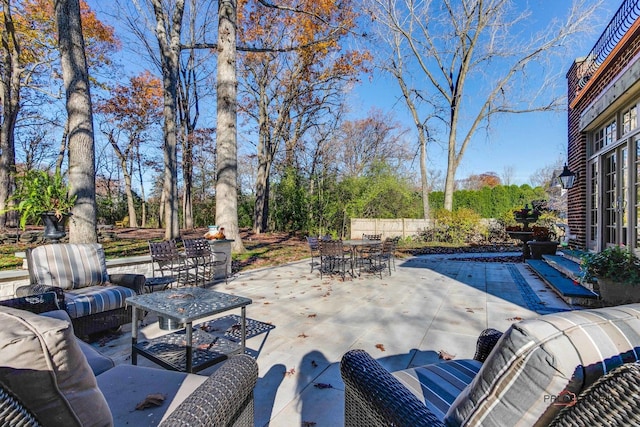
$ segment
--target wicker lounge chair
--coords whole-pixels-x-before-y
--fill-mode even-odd
[[[345,386],[345,426],[431,426],[480,425],[484,427],[514,425],[528,426],[541,425],[603,425],[601,420],[610,420],[604,425],[638,425],[637,399],[640,380],[636,363],[640,344],[640,304],[558,313],[516,323],[502,336],[484,361],[482,355],[487,351],[477,351],[474,360],[453,360],[390,373],[363,350],[352,350],[343,355],[341,371]],[[492,341],[481,336],[478,346],[489,348]],[[489,331],[488,336],[495,339],[495,331]]]
[[[233,356],[223,363],[210,377],[126,364],[115,366],[112,360],[100,354],[94,347],[75,338],[66,312],[60,310],[39,315],[14,308],[0,307],[0,321],[8,327],[0,331],[0,364],[4,367],[0,372],[0,425],[25,426],[94,425],[169,426],[254,426],[254,403],[253,392],[258,376],[258,368],[254,359],[246,355]],[[56,295],[42,296],[40,304],[33,297],[0,302],[4,306],[20,306],[38,311],[50,306]],[[136,407],[151,395],[161,395],[161,399],[143,409]]]
[[[142,293],[146,277],[138,274],[107,274],[104,250],[100,244],[50,244],[36,247],[27,251],[30,285],[18,288],[16,293],[19,297],[38,294],[51,290],[57,291],[59,298],[59,306],[68,312],[77,335],[84,338],[92,334],[116,328],[131,322],[131,313],[125,304],[126,297]]]

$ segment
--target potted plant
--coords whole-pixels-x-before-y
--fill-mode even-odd
[[[631,250],[621,246],[611,246],[598,253],[593,253],[583,256],[581,260],[581,268],[584,273],[581,281],[586,282],[597,280],[597,291],[606,305],[617,305],[635,302],[640,302],[640,264],[640,260]]]
[[[531,259],[542,259],[542,255],[555,255],[559,242],[555,241],[556,235],[549,227],[543,226],[532,226],[532,236],[533,240],[527,242],[531,255]]]
[[[56,241],[66,235],[64,227],[77,198],[69,196],[69,188],[59,171],[51,174],[43,170],[31,170],[16,178],[17,188],[11,198],[16,204],[6,210],[16,210],[20,215],[19,225],[23,230],[30,219],[41,219],[45,227],[44,237]]]

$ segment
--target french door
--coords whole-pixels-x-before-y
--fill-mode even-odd
[[[629,245],[629,225],[630,221],[629,198],[629,163],[628,148],[625,144],[601,156],[602,165],[601,202],[600,216],[602,227],[602,239],[600,243],[601,248],[617,245]],[[596,198],[591,198],[592,202],[598,203],[596,191]],[[598,215],[592,208],[591,215]]]

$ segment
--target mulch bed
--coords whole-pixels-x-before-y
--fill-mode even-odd
[[[478,262],[491,263],[495,262],[500,263],[519,263],[523,262],[522,256],[487,256],[485,257],[464,257],[448,258],[448,260],[457,261],[467,261]]]
[[[522,248],[518,245],[508,244],[478,245],[473,246],[452,248],[448,247],[428,247],[413,249],[399,249],[403,252],[412,255],[423,255],[434,254],[453,255],[479,253],[496,254],[491,256],[479,257],[458,257],[448,258],[449,260],[460,261],[485,262],[510,263],[518,263],[523,261],[521,256],[505,255],[499,255],[500,253],[511,252],[520,252]]]

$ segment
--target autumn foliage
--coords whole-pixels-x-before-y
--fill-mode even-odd
[[[110,91],[111,97],[103,102],[99,103],[96,108],[98,112],[106,115],[114,121],[120,123],[124,129],[134,129],[144,127],[150,122],[161,119],[163,100],[162,84],[159,78],[152,75],[149,71],[142,72],[142,74],[132,77],[128,85],[117,85]]]
[[[13,17],[20,46],[21,63],[26,64],[43,63],[57,56],[57,29],[54,17],[54,2],[50,0],[24,0],[17,5]],[[85,1],[80,0],[80,4],[86,53],[89,65],[107,65],[111,63],[110,55],[120,48],[120,42],[116,38],[113,28],[101,22]]]

